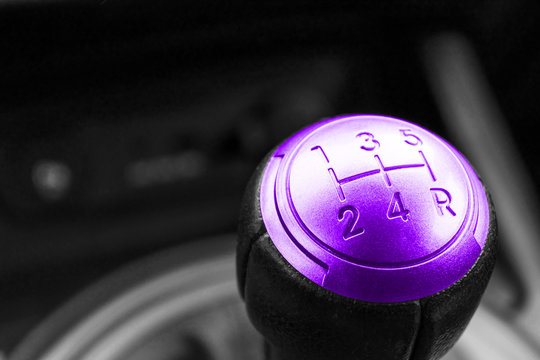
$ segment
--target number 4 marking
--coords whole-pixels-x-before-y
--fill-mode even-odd
[[[393,196],[389,205],[389,207],[387,213],[387,217],[390,219],[401,217],[403,221],[407,221],[408,219],[409,214],[409,210],[405,209],[403,202],[401,198],[400,192],[396,192]]]

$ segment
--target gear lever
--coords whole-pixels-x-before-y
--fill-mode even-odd
[[[239,287],[252,323],[265,337],[267,344],[267,360],[330,359],[424,360],[441,358],[459,338],[478,305],[494,266],[496,249],[496,219],[489,196],[472,168],[461,154],[441,138],[414,124],[390,117],[363,115],[340,117],[322,121],[304,129],[285,141],[263,160],[248,185],[241,212],[237,253],[237,271]]]

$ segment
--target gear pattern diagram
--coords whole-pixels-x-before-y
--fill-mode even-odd
[[[373,155],[375,165],[374,169],[365,171],[339,179],[329,159],[322,146],[318,145],[311,148],[311,150],[319,152],[324,163],[327,167],[328,172],[331,181],[336,190],[339,201],[345,202],[346,198],[343,185],[371,176],[380,175],[388,188],[392,188],[392,183],[390,175],[394,171],[413,168],[425,168],[433,182],[437,183],[437,178],[424,153],[422,150],[418,150],[419,158],[419,162],[414,163],[386,166],[379,155]],[[445,209],[452,217],[457,215],[450,205],[452,198],[450,192],[443,188],[434,187],[430,188],[436,209],[444,216]],[[409,212],[404,207],[400,192],[395,192],[390,202],[387,215],[389,219],[399,217],[406,221],[408,220]],[[360,149],[370,152],[376,150],[380,145],[373,134],[369,132],[361,132],[356,137],[363,140]],[[399,131],[406,137],[404,141],[411,146],[419,146],[424,143],[418,136],[413,134],[411,129],[400,129]],[[341,220],[345,211],[350,211],[353,215],[354,219],[358,212],[350,204],[341,209],[338,218]],[[351,233],[350,226],[344,235],[345,240],[350,238]],[[358,235],[364,232],[355,230],[353,235]]]
[[[439,145],[411,128],[388,128],[380,134],[364,129],[356,132],[341,134],[341,138],[332,137],[332,141],[326,143],[316,139],[305,143],[297,160],[301,162],[311,161],[311,185],[322,182],[315,177],[325,177],[324,185],[309,195],[308,183],[301,187],[292,186],[304,199],[308,196],[323,198],[326,206],[314,213],[323,214],[334,223],[335,227],[329,230],[317,228],[319,220],[311,218],[317,204],[312,204],[310,211],[301,213],[302,205],[297,206],[299,196],[291,195],[290,206],[297,220],[312,239],[328,251],[345,260],[360,264],[375,264],[368,258],[379,257],[378,265],[385,263],[390,266],[421,261],[436,254],[448,242],[443,239],[416,244],[418,250],[414,255],[405,253],[412,247],[410,243],[404,244],[399,237],[408,238],[424,236],[431,237],[429,230],[418,230],[424,218],[431,216],[440,224],[450,222],[459,212],[452,202],[451,191],[461,190],[459,186],[449,190],[443,185],[445,179],[458,176],[457,171],[452,174],[437,174],[429,159]],[[342,146],[348,146],[348,158],[357,160],[360,171],[349,164],[343,165],[343,156],[340,163],[335,161],[336,150],[326,151],[327,145],[331,148],[337,142]],[[445,236],[452,237],[452,230],[447,229]],[[327,197],[329,191],[334,194],[334,201]],[[368,221],[364,219],[376,217],[378,222]],[[399,152],[401,156],[397,156],[389,149]],[[367,192],[369,187],[369,196],[358,195]],[[326,172],[320,172],[317,168],[323,168]],[[419,199],[418,192],[424,192]],[[385,224],[384,219],[393,223]],[[411,189],[417,192],[411,195]],[[403,186],[404,178],[408,180]],[[337,228],[341,233],[336,235]]]
[[[427,273],[442,271],[439,280],[445,284],[463,274],[480,252],[482,244],[473,235],[481,212],[481,226],[484,232],[487,203],[481,184],[466,160],[446,142],[430,132],[415,125],[398,119],[365,115],[330,119],[303,130],[286,141],[277,149],[268,166],[261,188],[261,207],[266,226],[276,247],[295,268],[312,280],[326,288],[339,293],[366,300],[404,299],[437,290],[440,284],[430,282]],[[399,281],[395,293],[377,292],[383,281]]]

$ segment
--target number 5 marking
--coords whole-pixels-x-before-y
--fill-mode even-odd
[[[405,141],[408,144],[413,146],[422,145],[423,143],[421,139],[417,136],[411,133],[412,130],[410,129],[400,129],[400,131],[403,135],[405,138],[404,142]]]
[[[358,226],[359,215],[359,211],[354,207],[350,205],[346,205],[348,206],[342,207],[339,211],[338,215],[338,219],[341,223],[341,221],[345,220],[345,214],[349,213],[351,215],[347,217],[345,228],[343,235],[343,240],[349,240],[363,233],[364,229]]]

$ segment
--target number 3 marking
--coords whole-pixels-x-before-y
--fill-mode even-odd
[[[360,147],[362,149],[368,151],[372,151],[379,147],[380,143],[376,140],[373,134],[368,132],[363,132],[356,135],[360,140],[365,142],[365,144]]]
[[[350,205],[346,205],[348,206],[342,207],[339,211],[338,215],[338,219],[341,223],[341,221],[345,220],[345,214],[350,212],[351,216],[347,217],[345,228],[343,235],[343,240],[349,240],[354,237],[363,233],[364,229],[358,226],[359,215],[359,211],[354,207]]]

